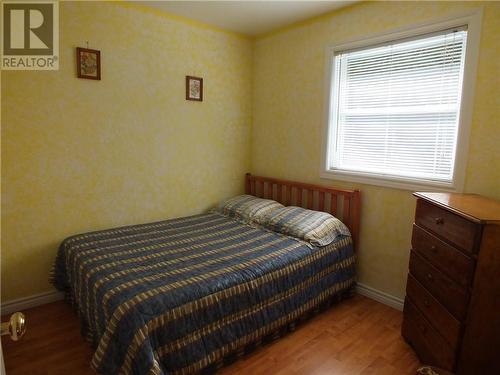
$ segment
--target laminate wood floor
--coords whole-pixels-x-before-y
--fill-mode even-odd
[[[336,305],[297,327],[296,331],[260,349],[219,371],[219,375],[250,374],[281,375],[285,374],[332,375],[367,375],[371,374],[390,375],[413,375],[419,365],[416,355],[400,336],[402,313],[363,296],[357,295]],[[90,375],[94,373],[89,367],[92,352],[89,346],[80,335],[79,323],[76,315],[69,306],[62,302],[57,302],[24,311],[27,317],[27,333],[21,341],[13,342],[5,336],[1,338],[7,375],[34,375],[38,374],[63,375]],[[8,319],[4,316],[2,322]]]

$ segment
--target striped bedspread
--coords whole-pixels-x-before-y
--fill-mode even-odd
[[[54,267],[53,282],[58,289],[64,291],[77,310],[81,320],[83,332],[96,349],[92,362],[93,368],[102,374],[186,374],[196,372],[293,321],[337,293],[350,287],[354,282],[354,259],[350,236],[342,236],[326,247],[314,247],[304,242],[273,232],[253,227],[217,213],[211,213],[147,224],[137,225],[78,235],[68,238],[61,244]]]

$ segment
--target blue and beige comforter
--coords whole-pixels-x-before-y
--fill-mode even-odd
[[[316,247],[297,239],[242,223],[217,213],[211,213],[147,224],[137,225],[78,235],[68,238],[61,244],[54,267],[53,282],[58,289],[64,291],[77,310],[82,322],[83,332],[96,349],[92,362],[94,369],[103,374],[184,374],[196,372],[293,321],[338,293],[352,286],[354,282],[354,258],[350,236],[340,236],[329,246]]]

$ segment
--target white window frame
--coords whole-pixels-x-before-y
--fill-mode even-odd
[[[324,122],[320,177],[325,178],[409,190],[421,190],[427,188],[434,190],[462,192],[464,187],[469,145],[469,138],[472,120],[475,88],[481,29],[482,10],[448,19],[395,31],[336,45],[331,45],[326,48],[325,73],[325,118]],[[335,74],[335,56],[336,52],[368,47],[401,39],[414,38],[418,36],[462,26],[467,26],[467,37],[461,101],[453,177],[451,182],[438,182],[413,178],[384,175],[377,173],[347,171],[329,168],[331,157],[332,146],[336,136],[332,118],[333,108],[337,99],[333,92],[335,88],[334,78]]]

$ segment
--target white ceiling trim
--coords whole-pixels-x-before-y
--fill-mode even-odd
[[[294,23],[298,22],[351,5],[358,1],[338,1],[328,0],[290,1],[283,0],[266,1],[262,0],[248,1],[131,1],[133,3],[152,8],[168,13],[187,18],[220,28],[249,36],[256,36],[266,34]]]

